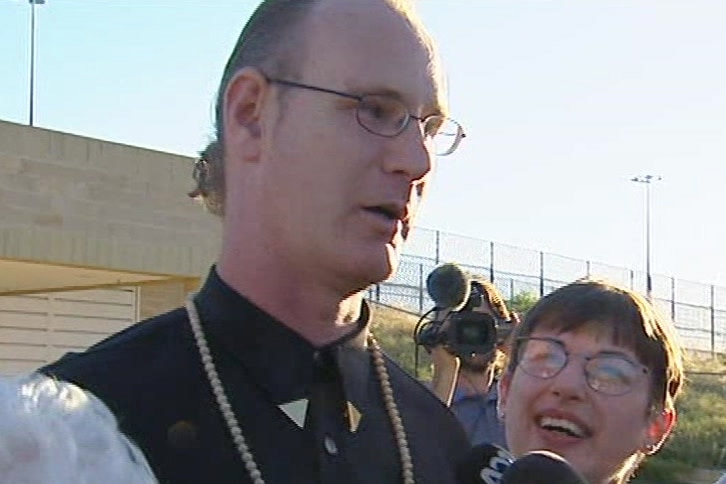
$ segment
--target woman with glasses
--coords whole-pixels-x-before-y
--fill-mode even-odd
[[[683,383],[682,350],[676,339],[673,323],[659,315],[650,302],[634,292],[601,281],[581,280],[563,287],[542,298],[515,330],[512,340],[511,359],[500,382],[500,416],[504,418],[509,449],[516,457],[537,450],[549,450],[562,456],[592,484],[618,484],[627,482],[643,459],[659,449],[675,425],[676,415],[674,403]]]

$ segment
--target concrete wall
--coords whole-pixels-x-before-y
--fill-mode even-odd
[[[191,187],[192,160],[186,157],[0,121],[0,258],[186,277],[197,277],[204,275],[217,254],[220,229],[219,221],[186,195]]]

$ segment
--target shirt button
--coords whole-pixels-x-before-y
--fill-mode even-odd
[[[323,359],[321,354],[320,351],[315,351],[313,354],[313,359],[312,357],[313,363],[313,368],[317,370],[318,370],[322,367]]]
[[[338,450],[337,445],[333,439],[329,436],[324,437],[324,445],[326,452],[330,455],[336,455],[338,454]]]

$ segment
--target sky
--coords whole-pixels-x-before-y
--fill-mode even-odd
[[[419,0],[419,11],[440,48],[448,78],[452,116],[465,126],[468,136],[456,154],[440,159],[418,225],[472,237],[637,269],[645,266],[645,186],[629,181],[634,176],[650,174],[663,176],[652,188],[652,269],[656,273],[726,286],[726,225],[721,216],[726,200],[726,4],[723,0]],[[49,0],[37,8],[35,126],[192,156],[210,139],[214,98],[224,64],[256,0]],[[28,122],[30,27],[30,6],[26,0],[0,0],[0,119],[21,123]]]

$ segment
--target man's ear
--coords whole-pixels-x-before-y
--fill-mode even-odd
[[[224,94],[223,116],[224,122],[224,145],[231,152],[240,154],[242,161],[256,162],[260,157],[262,142],[262,125],[261,120],[264,103],[268,97],[269,83],[265,77],[258,69],[251,67],[245,67],[236,72],[230,80]]]
[[[677,418],[676,410],[673,408],[666,409],[650,417],[647,432],[647,442],[642,451],[649,455],[658,451],[674,428]]]

